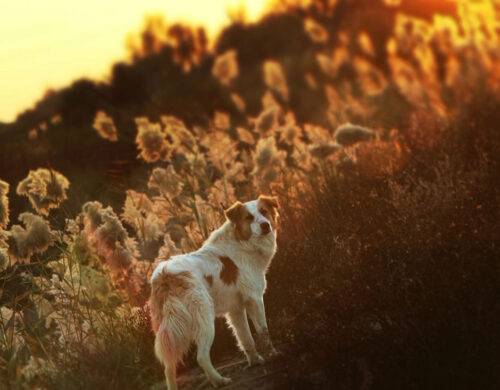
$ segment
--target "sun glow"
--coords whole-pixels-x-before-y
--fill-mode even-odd
[[[0,121],[13,121],[18,114],[42,97],[44,91],[50,88],[60,88],[81,77],[88,77],[102,80],[106,78],[112,63],[127,58],[126,38],[129,34],[140,30],[145,15],[157,14],[164,16],[167,23],[185,21],[191,24],[204,26],[210,38],[214,37],[220,28],[229,23],[231,15],[245,14],[248,21],[254,21],[261,15],[265,7],[267,0],[210,0],[186,0],[182,2],[171,0],[144,0],[140,2],[129,0],[90,0],[78,3],[61,0],[48,0],[41,2],[34,0],[22,0],[4,4],[0,13],[0,101]]]

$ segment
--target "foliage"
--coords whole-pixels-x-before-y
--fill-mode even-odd
[[[68,161],[91,161],[96,171],[111,171],[117,177],[112,195],[79,190],[100,176],[78,174],[77,163],[67,167],[69,180],[51,167],[32,170],[17,186],[17,195],[26,196],[39,216],[25,211],[19,198],[8,197],[9,185],[0,180],[0,386],[8,388],[147,388],[162,380],[162,371],[154,359],[148,311],[149,278],[156,264],[175,254],[196,249],[224,219],[223,210],[234,202],[254,199],[261,193],[278,195],[282,204],[278,252],[270,271],[266,298],[271,334],[296,361],[289,363],[290,388],[338,387],[415,388],[492,388],[499,385],[498,292],[498,223],[500,215],[499,170],[500,137],[495,126],[500,114],[497,16],[486,3],[473,9],[461,2],[448,19],[440,14],[428,20],[404,1],[397,4],[313,1],[307,7],[286,2],[256,25],[234,24],[222,32],[212,52],[202,31],[153,19],[147,22],[139,43],[131,41],[133,65],[116,64],[109,86],[82,81],[47,98],[39,110],[51,116],[42,120],[32,113],[20,118],[18,125],[36,119],[36,137],[24,137],[23,151],[41,165],[45,156],[58,150],[62,173]],[[219,327],[213,354],[218,357],[235,352],[231,335]],[[67,131],[80,140],[73,160],[63,153]],[[8,225],[11,213],[26,226]],[[130,168],[109,167],[106,162],[123,162]],[[379,17],[378,30],[369,22]]]

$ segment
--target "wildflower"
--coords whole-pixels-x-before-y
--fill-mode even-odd
[[[169,155],[170,150],[166,139],[166,135],[162,130],[160,124],[155,123],[151,123],[145,118],[136,118],[136,123],[138,131],[135,141],[140,151],[138,157],[140,157],[149,163],[155,162],[159,160],[166,160]]]
[[[344,146],[352,145],[359,142],[366,141],[370,140],[375,138],[375,132],[368,128],[361,126],[347,123],[340,126],[335,130],[334,137],[336,142]]]
[[[9,185],[8,183],[1,180],[0,181],[0,230],[2,227],[6,228],[9,222],[9,203],[7,195],[9,191]]]
[[[281,65],[276,61],[270,60],[265,61],[263,66],[264,76],[264,80],[267,86],[272,89],[281,94],[282,98],[286,101],[288,100],[288,88],[285,76]]]
[[[325,43],[328,41],[329,37],[328,31],[320,24],[308,17],[304,22],[304,28],[306,32],[314,43]]]
[[[27,260],[32,254],[44,252],[53,242],[54,236],[47,221],[41,217],[27,212],[26,212],[19,215],[19,219],[25,226],[25,228],[19,225],[13,225],[9,233],[8,241],[9,245],[9,254],[20,260]]]
[[[113,119],[109,116],[103,111],[97,111],[93,124],[94,129],[96,129],[99,135],[103,138],[108,140],[112,142],[118,141],[117,132]]]
[[[229,86],[232,80],[237,76],[239,72],[237,58],[237,52],[234,50],[229,50],[224,53],[216,57],[212,70],[212,74],[224,85]]]

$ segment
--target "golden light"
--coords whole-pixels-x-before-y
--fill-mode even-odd
[[[70,2],[62,0],[47,0],[42,2],[35,0],[22,0],[3,4],[0,14],[0,111],[0,122],[13,121],[18,114],[38,100],[48,88],[59,88],[68,85],[71,81],[81,77],[88,77],[101,80],[105,79],[113,62],[126,59],[127,53],[125,41],[128,34],[139,31],[145,15],[152,14],[164,15],[167,24],[185,20],[193,25],[204,25],[210,38],[214,37],[219,29],[230,22],[230,13],[237,14],[243,9],[248,21],[256,20],[263,12],[267,0],[185,0],[181,2],[173,0],[145,0],[141,1],[127,0],[89,0],[85,2]]]

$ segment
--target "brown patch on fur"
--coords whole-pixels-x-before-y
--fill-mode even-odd
[[[252,233],[250,226],[253,221],[253,215],[251,219],[247,218],[252,215],[248,210],[242,203],[238,201],[232,205],[229,209],[225,210],[225,214],[229,221],[234,225],[235,229],[235,235],[236,239],[246,241],[251,237]]]
[[[272,226],[275,231],[277,227],[277,223],[279,215],[277,210],[279,205],[277,198],[263,195],[260,195],[258,199],[258,208],[260,213],[270,221]]]
[[[238,276],[238,268],[232,260],[232,259],[226,256],[219,256],[219,258],[222,263],[222,269],[220,273],[220,279],[227,285],[231,284],[235,284]]]
[[[204,279],[206,280],[210,287],[213,285],[213,279],[212,275],[204,275]]]
[[[157,277],[153,279],[150,299],[151,317],[153,329],[156,333],[161,323],[163,314],[163,305],[170,295],[174,294],[178,297],[182,297],[191,287],[191,275],[189,272],[185,271],[177,273],[170,273],[163,270]]]

